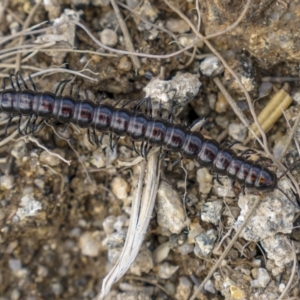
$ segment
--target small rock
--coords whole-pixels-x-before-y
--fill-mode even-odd
[[[106,217],[103,222],[102,224],[104,232],[108,235],[113,233],[115,230],[113,226],[116,221],[116,217],[113,215],[109,215],[111,216]]]
[[[0,176],[0,189],[3,190],[9,190],[13,188],[14,184],[14,176],[10,175],[2,175],[4,176]]]
[[[85,5],[89,5],[90,0],[71,0],[73,5],[76,6]]]
[[[217,95],[214,93],[210,93],[207,95],[207,99],[210,109],[213,110],[215,109],[215,105],[217,100]]]
[[[179,194],[168,184],[163,181],[160,184],[157,195],[157,220],[159,225],[164,228],[169,230],[172,233],[179,234],[186,226],[186,222],[185,213],[182,201]]]
[[[261,241],[261,245],[266,252],[267,252],[267,256],[269,259],[273,259],[276,265],[281,268],[293,261],[293,252],[291,249],[290,243],[291,243],[287,237],[283,234],[276,234],[276,235],[266,238]]]
[[[180,43],[183,47],[187,47],[194,43],[196,39],[194,34],[183,34],[178,37],[179,44]],[[196,45],[198,48],[202,48],[204,45],[204,41],[202,40],[203,41],[199,41]]]
[[[118,199],[123,200],[124,200],[128,197],[128,193],[130,189],[130,187],[128,183],[121,177],[114,177],[111,183],[111,189],[112,191]]]
[[[270,275],[269,275],[267,270],[263,268],[259,268],[257,272],[257,279],[253,280],[250,282],[252,287],[259,288],[265,288],[267,286],[271,279]]]
[[[42,277],[47,277],[49,273],[49,272],[48,268],[42,265],[38,265],[37,274],[38,276],[44,278]]]
[[[215,243],[217,239],[217,231],[213,229],[210,230],[200,235],[195,238],[196,245],[194,251],[195,254],[199,257],[205,257],[209,255],[212,251]]]
[[[107,28],[102,31],[101,31],[99,35],[100,37],[100,41],[105,45],[110,46],[108,47],[113,47],[117,45],[118,41],[118,37],[115,31]]]
[[[154,263],[156,264],[160,263],[167,258],[170,251],[170,247],[169,242],[166,242],[161,244],[153,251],[152,255]]]
[[[243,124],[237,123],[230,123],[228,127],[228,134],[236,141],[242,142],[246,139],[247,135],[247,129]]]
[[[21,270],[22,266],[22,264],[20,260],[18,259],[9,259],[8,263],[9,265],[10,270],[13,272],[19,272],[17,271]]]
[[[158,266],[158,276],[163,279],[168,279],[178,270],[179,266],[174,266],[166,262],[159,265]]]
[[[129,223],[128,217],[125,215],[119,215],[119,217],[118,215],[114,224],[113,223],[114,229],[118,232],[119,232],[124,228],[122,227],[128,226],[128,221]]]
[[[179,19],[171,18],[167,20],[166,24],[166,28],[173,32],[178,33],[184,33],[189,31],[190,30],[190,26],[182,19]]]
[[[34,183],[39,189],[44,190],[45,186],[45,180],[40,179],[36,178],[35,180],[34,178]]]
[[[132,64],[130,60],[125,56],[122,56],[120,60],[118,66],[119,69],[127,72],[131,70],[132,66]]]
[[[224,71],[224,67],[223,65],[216,56],[209,56],[202,61],[199,66],[200,71],[204,76],[213,77],[211,76],[216,76],[220,74]]]
[[[55,155],[53,155],[50,153],[46,151],[43,151],[40,155],[40,162],[43,164],[50,165],[48,166],[54,167],[60,164],[61,162],[60,158]],[[61,155],[61,151],[59,150],[55,150],[51,152],[58,154],[59,155]]]
[[[246,299],[247,295],[245,291],[239,287],[237,286],[232,285],[231,287],[230,285],[230,291],[232,299],[238,300],[242,300]]]
[[[97,257],[99,254],[100,250],[102,246],[100,241],[98,241],[94,234],[91,232],[86,232],[82,234],[79,239],[79,247],[81,251],[82,254],[88,256],[93,257]]]
[[[111,249],[108,249],[107,254],[107,259],[109,263],[113,265],[116,264],[121,254],[122,250],[121,248],[115,248]]]
[[[211,223],[217,225],[219,222],[221,218],[221,213],[223,206],[223,202],[219,200],[215,201],[209,202],[203,204],[201,207],[201,218],[203,221]]]
[[[193,285],[192,284],[190,280],[185,276],[181,276],[179,279],[179,283],[177,287],[176,292],[175,298],[178,300],[188,300],[192,290]]]
[[[150,1],[144,1],[140,8],[136,7],[136,12],[142,17],[148,19],[151,23],[155,23],[159,13],[159,10],[155,8],[157,7],[151,5]],[[143,22],[140,18],[136,17],[133,18],[137,26],[137,29],[140,31],[148,30],[147,31],[151,30],[152,26]]]
[[[207,195],[211,190],[212,186],[212,182],[213,176],[209,171],[207,168],[201,168],[197,170],[197,180],[199,188],[199,193]]]
[[[21,295],[21,292],[17,289],[13,289],[11,293],[11,300],[19,300]]]
[[[259,87],[259,98],[261,98],[266,96],[272,91],[273,85],[272,83],[268,82],[262,82],[260,86]]]
[[[11,149],[11,155],[17,159],[22,159],[27,153],[27,149],[26,144],[24,140],[21,140],[14,144],[12,151]]]
[[[224,129],[227,129],[228,128],[229,120],[227,116],[225,115],[220,115],[216,116],[215,120],[216,124]]]
[[[140,276],[143,274],[141,273],[149,273],[150,271],[153,267],[153,262],[151,250],[145,249],[141,251],[140,251],[137,256],[135,260],[132,264],[130,268],[130,272],[135,275]]]
[[[195,238],[201,234],[205,232],[205,231],[201,226],[198,221],[194,221],[196,222],[191,222],[189,226],[188,241],[190,244],[195,243]]]
[[[110,2],[110,0],[91,0],[91,5],[96,6],[100,6],[105,7],[109,6]]]
[[[57,296],[61,295],[63,291],[63,287],[61,283],[59,282],[54,282],[56,283],[52,283],[51,286],[52,292]]]
[[[177,248],[178,252],[182,255],[188,255],[188,254],[193,252],[194,248],[193,244],[190,244],[186,242],[187,243],[185,243],[182,245],[178,247]]]
[[[124,243],[126,238],[127,230],[121,230],[123,231],[115,232],[107,236],[102,242],[103,246],[107,247],[108,249],[121,248],[123,247]]]
[[[212,294],[216,294],[216,290],[212,281],[210,280],[209,279],[205,285],[204,284],[204,289],[210,293]]]
[[[42,208],[42,206],[40,202],[35,200],[31,195],[24,195],[26,196],[22,197],[20,202],[19,207],[16,213],[16,215],[20,220],[21,221],[29,217],[35,216]]]
[[[133,9],[134,8],[140,3],[139,0],[126,0],[126,2],[127,6],[128,6]]]
[[[101,148],[97,148],[99,149],[94,150],[91,157],[91,163],[98,168],[98,169],[106,166],[106,163],[105,154]]]
[[[228,102],[225,97],[220,91],[218,94],[218,96],[217,101],[215,105],[215,111],[221,114],[221,113],[225,113],[227,110],[229,106]]]

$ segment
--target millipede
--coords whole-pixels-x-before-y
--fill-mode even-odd
[[[229,147],[222,145],[215,140],[206,138],[199,132],[194,132],[187,128],[147,114],[136,110],[130,110],[124,107],[118,108],[109,104],[95,103],[87,99],[78,102],[79,89],[73,98],[71,86],[70,95],[62,95],[65,86],[67,81],[61,82],[57,87],[55,93],[47,91],[43,92],[38,92],[32,79],[29,76],[33,89],[29,88],[21,75],[16,73],[16,88],[10,76],[11,88],[5,89],[3,83],[3,89],[0,93],[0,111],[10,115],[6,128],[14,116],[19,116],[19,122],[18,126],[20,133],[24,134],[20,128],[21,116],[29,116],[25,128],[25,133],[33,133],[41,129],[45,120],[52,120],[66,125],[72,123],[82,128],[87,128],[90,142],[100,145],[104,133],[114,134],[118,137],[127,136],[134,142],[142,142],[141,155],[146,157],[150,147],[161,147],[167,150],[180,153],[183,157],[196,160],[202,167],[210,167],[212,171],[218,175],[227,175],[232,181],[234,186],[237,181],[242,188],[249,188],[261,192],[272,191],[277,188],[281,190],[278,186],[278,179],[276,173],[257,161],[251,161],[245,154],[238,155]],[[41,122],[36,124],[37,118],[41,118]],[[21,89],[20,79],[25,87]],[[102,133],[100,139],[96,133]]]

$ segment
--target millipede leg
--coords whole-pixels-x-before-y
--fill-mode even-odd
[[[183,157],[179,157],[179,158],[175,160],[172,164],[172,168],[173,167],[175,166],[183,160]]]
[[[102,133],[98,141],[97,139],[98,144],[99,142],[99,146],[103,144],[102,143],[104,137],[104,133]]]
[[[135,143],[132,139],[132,145],[133,149],[137,154],[137,155],[141,156],[137,149],[135,145]]]
[[[23,129],[24,135],[28,135],[32,132],[30,132],[30,127],[31,129],[30,123],[33,117],[32,115],[30,116],[29,117],[26,122],[24,130]],[[28,131],[29,128],[29,133]]]
[[[149,97],[145,97],[143,98],[134,106],[133,110],[136,111],[142,106],[145,102],[146,101],[150,98]]]
[[[35,92],[38,92],[35,84],[31,76],[29,74],[29,80]]]
[[[245,150],[240,153],[240,156],[250,155],[258,153],[254,150],[252,149],[247,149]]]
[[[99,99],[96,100],[96,104],[99,105],[100,105],[101,102],[104,98],[105,100],[105,93],[102,93],[99,98]]]
[[[91,133],[90,128],[88,128],[87,133],[88,140],[90,143],[90,144],[94,145],[94,141],[93,141]]]
[[[85,90],[84,89],[84,94],[86,99],[84,100],[88,101],[89,100],[87,91]]]
[[[162,162],[169,153],[169,151],[164,151],[163,153],[163,147],[160,147],[159,154],[159,158]]]
[[[22,137],[24,135],[22,131],[21,130],[21,125],[22,115],[19,115],[18,126],[17,125],[18,132]]]
[[[216,181],[222,186],[224,186],[224,184],[220,181],[219,174],[216,174]]]
[[[70,89],[69,94],[71,97],[73,93],[74,84],[73,81],[70,85]],[[75,96],[75,100],[78,100],[76,98]]]
[[[109,135],[109,143],[111,151],[113,151],[113,135],[111,132]]]
[[[26,89],[29,89],[23,77],[19,71],[16,73],[16,78],[17,82],[19,82],[19,78],[20,78],[23,84]],[[18,87],[20,88],[19,85]]]
[[[273,163],[272,159],[265,157],[259,157],[258,159],[253,162],[257,163],[264,162],[264,163],[271,164]]]
[[[42,130],[45,125],[45,124],[44,120],[41,120],[38,124],[34,126],[32,133],[38,133]]]
[[[37,116],[35,115],[33,115],[31,124],[30,129],[30,133],[33,134],[34,132],[34,131],[36,124]]]
[[[61,81],[57,86],[55,90],[55,94],[57,95],[59,94],[60,96],[63,92],[66,85],[70,80],[63,80],[65,81]],[[58,93],[60,88],[61,88],[61,89],[60,93]]]
[[[11,86],[13,90],[17,90],[16,89],[13,82],[13,75],[10,75],[9,78]]]
[[[120,139],[120,137],[117,137],[115,140],[114,144],[112,146],[112,151],[114,149]]]
[[[76,92],[75,96],[75,100],[78,101],[79,99],[80,90],[80,86],[78,86]]]
[[[125,102],[121,107],[121,108],[125,108],[129,103],[133,102],[133,100],[129,100],[125,101]]]
[[[8,120],[8,121],[5,126],[4,133],[5,131],[5,135],[9,134],[7,132],[9,124],[11,123],[13,118],[14,118],[15,115],[11,115]]]
[[[197,119],[190,124],[187,128],[188,131],[189,129],[189,131],[196,125],[201,122],[200,126],[199,131],[202,131],[204,127],[207,123],[208,122],[207,119],[204,118],[204,119],[199,118]]]
[[[245,197],[245,186],[243,184],[241,187],[242,193]]]
[[[60,132],[63,133],[65,132],[69,124],[67,123],[65,124],[64,125],[62,128]]]
[[[140,153],[143,158],[145,158],[144,144],[145,144],[143,140],[140,147]]]

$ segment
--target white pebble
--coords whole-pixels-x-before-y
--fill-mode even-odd
[[[121,177],[114,177],[111,183],[111,187],[112,191],[117,198],[121,200],[125,200],[128,196],[128,193],[130,189],[129,184]]]
[[[219,200],[217,201],[207,202],[202,205],[201,208],[201,218],[203,221],[211,223],[217,225],[219,222],[221,218],[221,213],[223,206],[223,202]]]
[[[212,182],[213,176],[209,171],[207,168],[201,168],[197,170],[197,180],[199,188],[199,192],[206,195],[209,193],[212,187]]]
[[[197,256],[201,258],[201,257],[205,257],[209,255],[212,251],[215,243],[217,239],[217,231],[213,229],[210,230],[200,235],[195,238],[196,245],[194,251]]]
[[[246,139],[247,135],[247,129],[243,124],[237,123],[230,123],[228,127],[228,134],[236,141],[242,142]]]
[[[3,190],[9,190],[13,188],[14,184],[14,176],[10,175],[4,175],[0,177],[0,189]]]
[[[259,268],[257,271],[257,279],[253,280],[250,282],[252,287],[259,288],[265,288],[268,284],[270,282],[271,278],[267,270],[263,268]]]
[[[185,300],[189,299],[190,294],[192,290],[193,285],[192,284],[190,280],[185,276],[181,276],[179,279],[179,283],[177,287],[176,292],[175,298],[178,300]]]
[[[178,270],[179,266],[174,266],[169,263],[165,262],[159,265],[158,266],[158,276],[163,279],[168,279]]]
[[[116,217],[113,215],[109,215],[111,216],[106,217],[103,222],[102,224],[104,232],[108,235],[113,233],[115,230],[113,226],[116,221]]]
[[[118,41],[118,37],[115,31],[107,28],[102,31],[101,31],[99,35],[100,35],[100,41],[105,45],[110,46],[108,47],[113,47],[117,45]]]
[[[167,258],[170,251],[170,243],[168,242],[164,242],[166,243],[161,244],[154,250],[152,255],[154,263],[157,264],[161,262]]]
[[[48,165],[52,167],[59,165],[61,161],[59,157],[55,155],[48,153],[50,152],[44,151],[40,154],[40,158],[39,158],[41,163]],[[59,151],[52,151],[55,153],[60,155]]]
[[[29,217],[35,216],[42,208],[42,206],[40,202],[35,200],[32,195],[24,195],[26,196],[22,197],[20,202],[19,207],[16,213],[16,215],[21,221]]]
[[[186,227],[186,220],[185,213],[182,201],[179,194],[168,184],[166,182],[162,181],[159,187],[157,197],[157,219],[158,223],[161,227],[170,231],[171,233],[178,234]]]
[[[153,267],[153,262],[151,250],[145,249],[140,252],[139,253],[130,268],[130,272],[135,275],[140,276],[143,274],[141,273],[149,273],[150,271]]]
[[[79,239],[79,247],[81,251],[82,254],[91,257],[97,257],[99,254],[100,250],[102,246],[101,244],[93,234],[92,232],[86,232],[82,234]]]
[[[105,155],[101,148],[99,148],[94,151],[93,152],[91,158],[91,163],[96,167],[99,169],[100,168],[105,167],[106,163]]]
[[[224,67],[216,56],[210,56],[206,58],[200,63],[200,64],[199,68],[201,73],[204,75],[209,77],[218,75],[224,71]]]
[[[172,18],[166,22],[166,28],[173,32],[178,33],[184,33],[189,31],[190,29],[189,25],[182,19],[178,19]]]

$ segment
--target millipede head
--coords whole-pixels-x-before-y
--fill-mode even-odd
[[[267,191],[271,191],[275,189],[278,185],[278,179],[276,173],[268,169],[262,169],[260,173],[260,175],[255,183],[255,188],[259,191],[263,191],[261,192]]]

